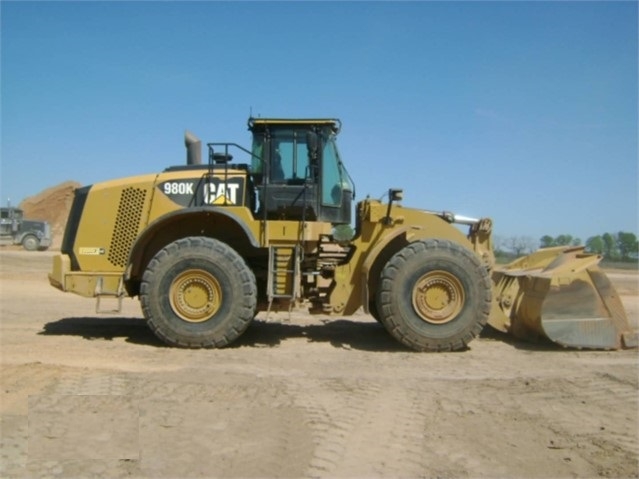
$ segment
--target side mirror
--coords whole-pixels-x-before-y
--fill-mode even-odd
[[[401,201],[403,198],[403,190],[401,189],[391,189],[393,188],[389,189],[389,198],[391,202],[397,201]]]
[[[390,213],[391,215],[391,209],[394,202],[403,200],[403,190],[399,189],[391,188],[388,193],[389,197],[389,200],[386,215],[382,220],[383,224],[390,225],[392,224],[391,218]]]

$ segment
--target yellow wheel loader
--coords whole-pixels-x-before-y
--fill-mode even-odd
[[[335,141],[342,125],[338,119],[282,119],[250,118],[247,125],[253,137],[250,150],[235,143],[208,143],[208,161],[201,162],[202,144],[193,134],[186,133],[187,163],[160,172],[96,184],[76,189],[60,254],[54,257],[50,283],[61,290],[97,299],[97,312],[104,312],[100,300],[138,296],[149,327],[167,344],[188,348],[223,347],[241,336],[258,312],[285,311],[305,305],[310,313],[347,316],[362,308],[380,322],[400,343],[418,351],[446,351],[464,349],[488,322],[498,329],[525,337],[545,336],[565,346],[608,348],[632,346],[633,338],[621,303],[609,281],[597,267],[598,258],[571,250],[547,250],[496,271],[491,241],[492,220],[467,218],[446,212],[437,212],[401,207],[402,190],[389,189],[387,201],[366,198],[354,205],[355,187],[339,155]],[[467,234],[459,230],[459,224],[468,228]],[[244,162],[231,161],[238,154]]]

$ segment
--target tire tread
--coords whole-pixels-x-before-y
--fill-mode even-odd
[[[487,322],[490,312],[492,299],[490,278],[485,266],[472,252],[449,240],[433,239],[426,239],[409,244],[392,257],[382,271],[380,279],[380,289],[378,293],[378,300],[381,321],[390,333],[403,344],[418,351],[431,351],[436,352],[461,350],[466,348],[471,341],[478,336]],[[461,333],[446,340],[428,338],[423,336],[417,337],[412,329],[405,326],[405,322],[394,310],[392,288],[399,272],[418,254],[431,253],[436,253],[441,251],[448,255],[458,256],[471,270],[471,276],[479,280],[480,296],[477,300],[478,313],[474,322]]]
[[[143,277],[140,287],[140,300],[143,313],[151,330],[164,342],[171,345],[186,348],[220,348],[226,346],[234,341],[247,329],[253,318],[257,297],[257,293],[254,275],[237,252],[228,245],[219,241],[206,237],[186,237],[169,244],[157,253],[149,263]],[[156,280],[164,263],[168,258],[193,251],[198,250],[210,250],[226,258],[239,273],[240,283],[240,289],[243,293],[242,305],[237,316],[233,318],[224,334],[200,338],[196,341],[186,339],[162,325],[154,316],[151,308],[149,295],[152,283]]]

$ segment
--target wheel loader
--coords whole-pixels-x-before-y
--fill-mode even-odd
[[[123,297],[138,297],[148,325],[168,345],[190,348],[226,347],[243,334],[257,314],[305,307],[311,313],[346,317],[361,309],[378,320],[397,341],[417,351],[447,351],[463,349],[488,325],[524,338],[547,338],[563,346],[612,349],[637,345],[618,295],[597,265],[599,258],[574,248],[544,250],[497,270],[492,249],[492,220],[401,206],[402,189],[390,188],[384,200],[366,198],[354,204],[355,188],[335,145],[342,123],[336,119],[249,118],[252,148],[229,142],[208,143],[208,161],[203,162],[201,140],[186,131],[187,164],[169,167],[160,172],[104,182],[76,189],[60,253],[54,257],[50,283],[61,290],[97,299],[96,311],[103,312],[105,299],[116,300],[118,311]]]

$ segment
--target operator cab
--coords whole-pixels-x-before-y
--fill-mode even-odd
[[[2,207],[0,210],[0,235],[10,235],[17,232],[20,228],[20,224],[23,218],[23,212],[21,209],[10,207]]]
[[[351,179],[340,159],[335,140],[342,124],[337,119],[322,119],[300,120],[249,118],[248,126],[253,135],[251,172],[258,192],[259,206],[256,214],[257,218],[304,221],[320,221],[335,224],[350,224],[354,187]]]

